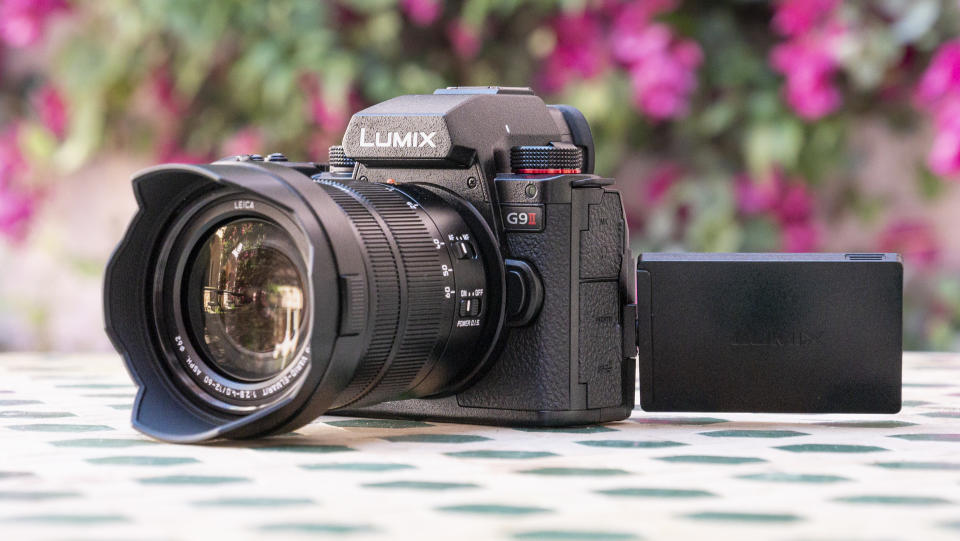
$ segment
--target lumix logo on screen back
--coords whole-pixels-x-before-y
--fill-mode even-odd
[[[816,345],[822,337],[823,332],[809,331],[797,331],[793,330],[780,332],[765,330],[755,331],[743,330],[736,333],[729,345],[737,347],[795,347]]]

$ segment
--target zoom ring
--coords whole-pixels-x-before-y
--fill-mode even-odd
[[[338,398],[335,407],[375,402],[396,396],[408,389],[440,339],[440,328],[444,320],[441,294],[444,284],[441,269],[445,252],[436,249],[426,215],[403,194],[395,189],[374,183],[346,185],[323,180],[324,187],[355,224],[369,257],[376,294],[373,337],[352,381]]]

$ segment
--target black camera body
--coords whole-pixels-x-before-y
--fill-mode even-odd
[[[507,333],[491,353],[495,358],[481,377],[454,395],[438,398],[384,402],[361,409],[333,410],[339,414],[436,419],[493,424],[564,425],[604,422],[628,417],[634,405],[636,347],[634,341],[635,316],[633,274],[626,222],[620,194],[612,188],[613,180],[593,175],[594,149],[589,127],[579,111],[566,106],[547,106],[528,89],[486,87],[442,89],[429,96],[402,96],[361,111],[352,118],[344,137],[344,152],[357,163],[349,175],[352,182],[414,183],[440,186],[458,194],[478,209],[498,240],[506,266]],[[338,173],[324,173],[320,178],[338,177]]]

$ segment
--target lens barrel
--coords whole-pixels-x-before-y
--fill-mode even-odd
[[[373,314],[372,338],[353,379],[335,401],[333,407],[355,407],[394,399],[434,395],[457,385],[477,367],[462,348],[480,337],[480,319],[497,310],[495,305],[485,312],[482,308],[469,319],[460,318],[457,289],[474,292],[488,289],[483,259],[477,258],[476,237],[457,211],[436,195],[416,188],[361,182],[342,183],[330,180],[319,180],[320,185],[341,208],[352,223],[367,258],[368,279],[373,285],[373,295],[364,308],[357,300],[347,310],[348,318],[367,311]],[[468,257],[459,257],[453,246],[469,246]],[[489,250],[492,242],[483,247]]]

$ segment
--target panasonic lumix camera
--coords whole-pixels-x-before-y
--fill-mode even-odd
[[[900,401],[900,263],[896,254],[646,254],[636,261],[631,256],[622,198],[610,179],[594,175],[594,143],[585,117],[572,106],[547,105],[527,88],[463,87],[392,99],[356,113],[326,164],[291,161],[281,154],[235,156],[205,165],[162,165],[137,173],[132,185],[140,208],[106,269],[105,326],[139,388],[133,411],[134,427],[159,439],[181,442],[257,437],[290,431],[326,414],[542,427],[591,424],[626,419],[634,408],[639,365],[641,404],[651,411],[897,411]]]

